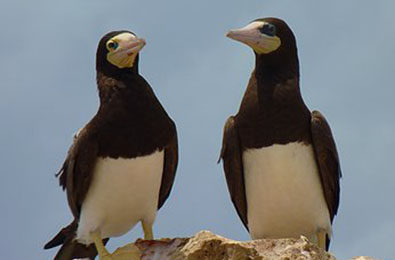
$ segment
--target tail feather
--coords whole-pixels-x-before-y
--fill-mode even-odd
[[[97,253],[97,251],[94,245],[95,244],[92,244],[88,246],[86,246],[77,242],[76,240],[71,239],[66,241],[65,242],[60,249],[56,255],[54,259],[55,260],[71,260],[75,259],[88,258],[92,260],[96,257]]]
[[[330,242],[330,238],[327,233],[326,238],[326,251],[330,250],[329,249]]]
[[[60,245],[64,243],[68,237],[72,237],[74,236],[77,229],[77,225],[76,221],[73,221],[71,224],[64,228],[51,240],[46,244],[45,243],[44,249],[49,249]]]
[[[97,253],[96,247],[92,244],[88,246],[78,243],[75,239],[75,235],[77,228],[77,224],[75,220],[68,226],[64,228],[50,241],[44,246],[44,249],[49,249],[57,246],[62,245],[62,246],[56,255],[54,260],[72,260],[76,258],[88,258],[93,260],[96,257]],[[104,239],[103,242],[105,244],[107,243],[108,239]]]

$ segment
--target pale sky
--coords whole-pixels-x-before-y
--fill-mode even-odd
[[[46,251],[42,249],[44,244],[72,220],[65,196],[54,176],[64,159],[74,132],[82,126],[96,113],[98,102],[95,80],[95,54],[98,41],[106,33],[113,30],[127,29],[146,39],[147,43],[140,56],[140,72],[150,83],[159,99],[177,124],[179,136],[180,160],[175,184],[171,196],[157,216],[154,231],[156,237],[184,237],[205,229],[236,240],[248,240],[248,235],[237,215],[229,198],[221,165],[216,165],[221,143],[223,125],[229,115],[236,113],[254,64],[254,56],[250,48],[224,37],[227,30],[244,26],[256,18],[273,16],[284,19],[292,29],[297,39],[301,72],[301,88],[304,99],[310,109],[318,109],[328,118],[337,143],[344,177],[341,183],[341,203],[334,225],[334,234],[330,250],[341,260],[360,254],[386,259],[395,258],[395,177],[393,168],[395,137],[394,99],[395,47],[395,2],[391,0],[367,1],[354,0],[312,1],[305,0],[193,1],[178,0],[160,1],[81,1],[3,0],[0,9],[1,46],[0,51],[0,117],[2,121],[0,148],[3,179],[0,183],[1,230],[0,259],[51,259],[58,249]],[[133,232],[109,242],[112,249],[134,240],[143,235],[139,226]]]

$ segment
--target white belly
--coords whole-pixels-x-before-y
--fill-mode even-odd
[[[148,224],[153,224],[157,210],[159,193],[163,171],[164,155],[163,151],[157,151],[150,155],[133,159],[125,159],[99,158],[95,167],[93,179],[86,197],[82,205],[80,218],[77,233],[77,238],[81,243],[88,244],[92,243],[89,233],[96,232],[100,232],[102,238],[118,236],[122,235],[130,230],[137,223],[142,219]]]
[[[299,237],[303,235],[313,242],[317,241],[316,232],[324,230],[331,235],[331,227],[329,213],[324,196],[312,146],[294,142],[286,145],[278,145],[257,149],[250,149],[243,152],[243,160],[248,210],[248,222],[250,233],[252,239],[269,238]]]

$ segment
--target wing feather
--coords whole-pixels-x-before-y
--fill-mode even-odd
[[[174,182],[178,161],[178,144],[176,128],[173,123],[174,129],[174,134],[169,144],[165,148],[165,153],[163,173],[162,178],[159,196],[158,209],[160,209],[169,196]]]
[[[239,216],[248,231],[247,204],[245,188],[243,165],[242,160],[242,150],[240,144],[238,132],[235,126],[235,119],[232,115],[227,121],[224,128],[223,142],[220,157],[223,161],[223,166],[227,183],[228,189],[233,203]]]
[[[340,190],[340,186],[339,182],[342,175],[340,167],[339,158],[337,151],[335,142],[330,128],[324,116],[318,111],[313,111],[312,114],[311,126],[312,140],[321,180],[327,205],[330,213],[331,221],[332,222],[334,217],[337,213],[339,204]]]
[[[78,220],[82,203],[89,189],[93,174],[93,170],[98,153],[98,144],[92,134],[88,134],[88,126],[79,131],[78,136],[74,136],[74,141],[68,152],[68,155],[61,169],[58,173],[60,184],[66,191],[69,205],[75,218]]]

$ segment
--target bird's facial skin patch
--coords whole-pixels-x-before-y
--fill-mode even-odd
[[[240,29],[231,30],[225,35],[230,38],[244,43],[252,48],[256,53],[261,54],[267,54],[272,52],[276,50],[280,47],[281,43],[281,39],[275,34],[275,29],[274,25],[268,23],[263,21],[255,21]]]
[[[115,36],[106,42],[106,47],[108,51],[107,56],[107,61],[119,68],[129,68],[133,67],[133,64],[136,57],[140,50],[144,47],[146,43],[144,39],[136,37],[136,36],[130,33],[122,33]]]

